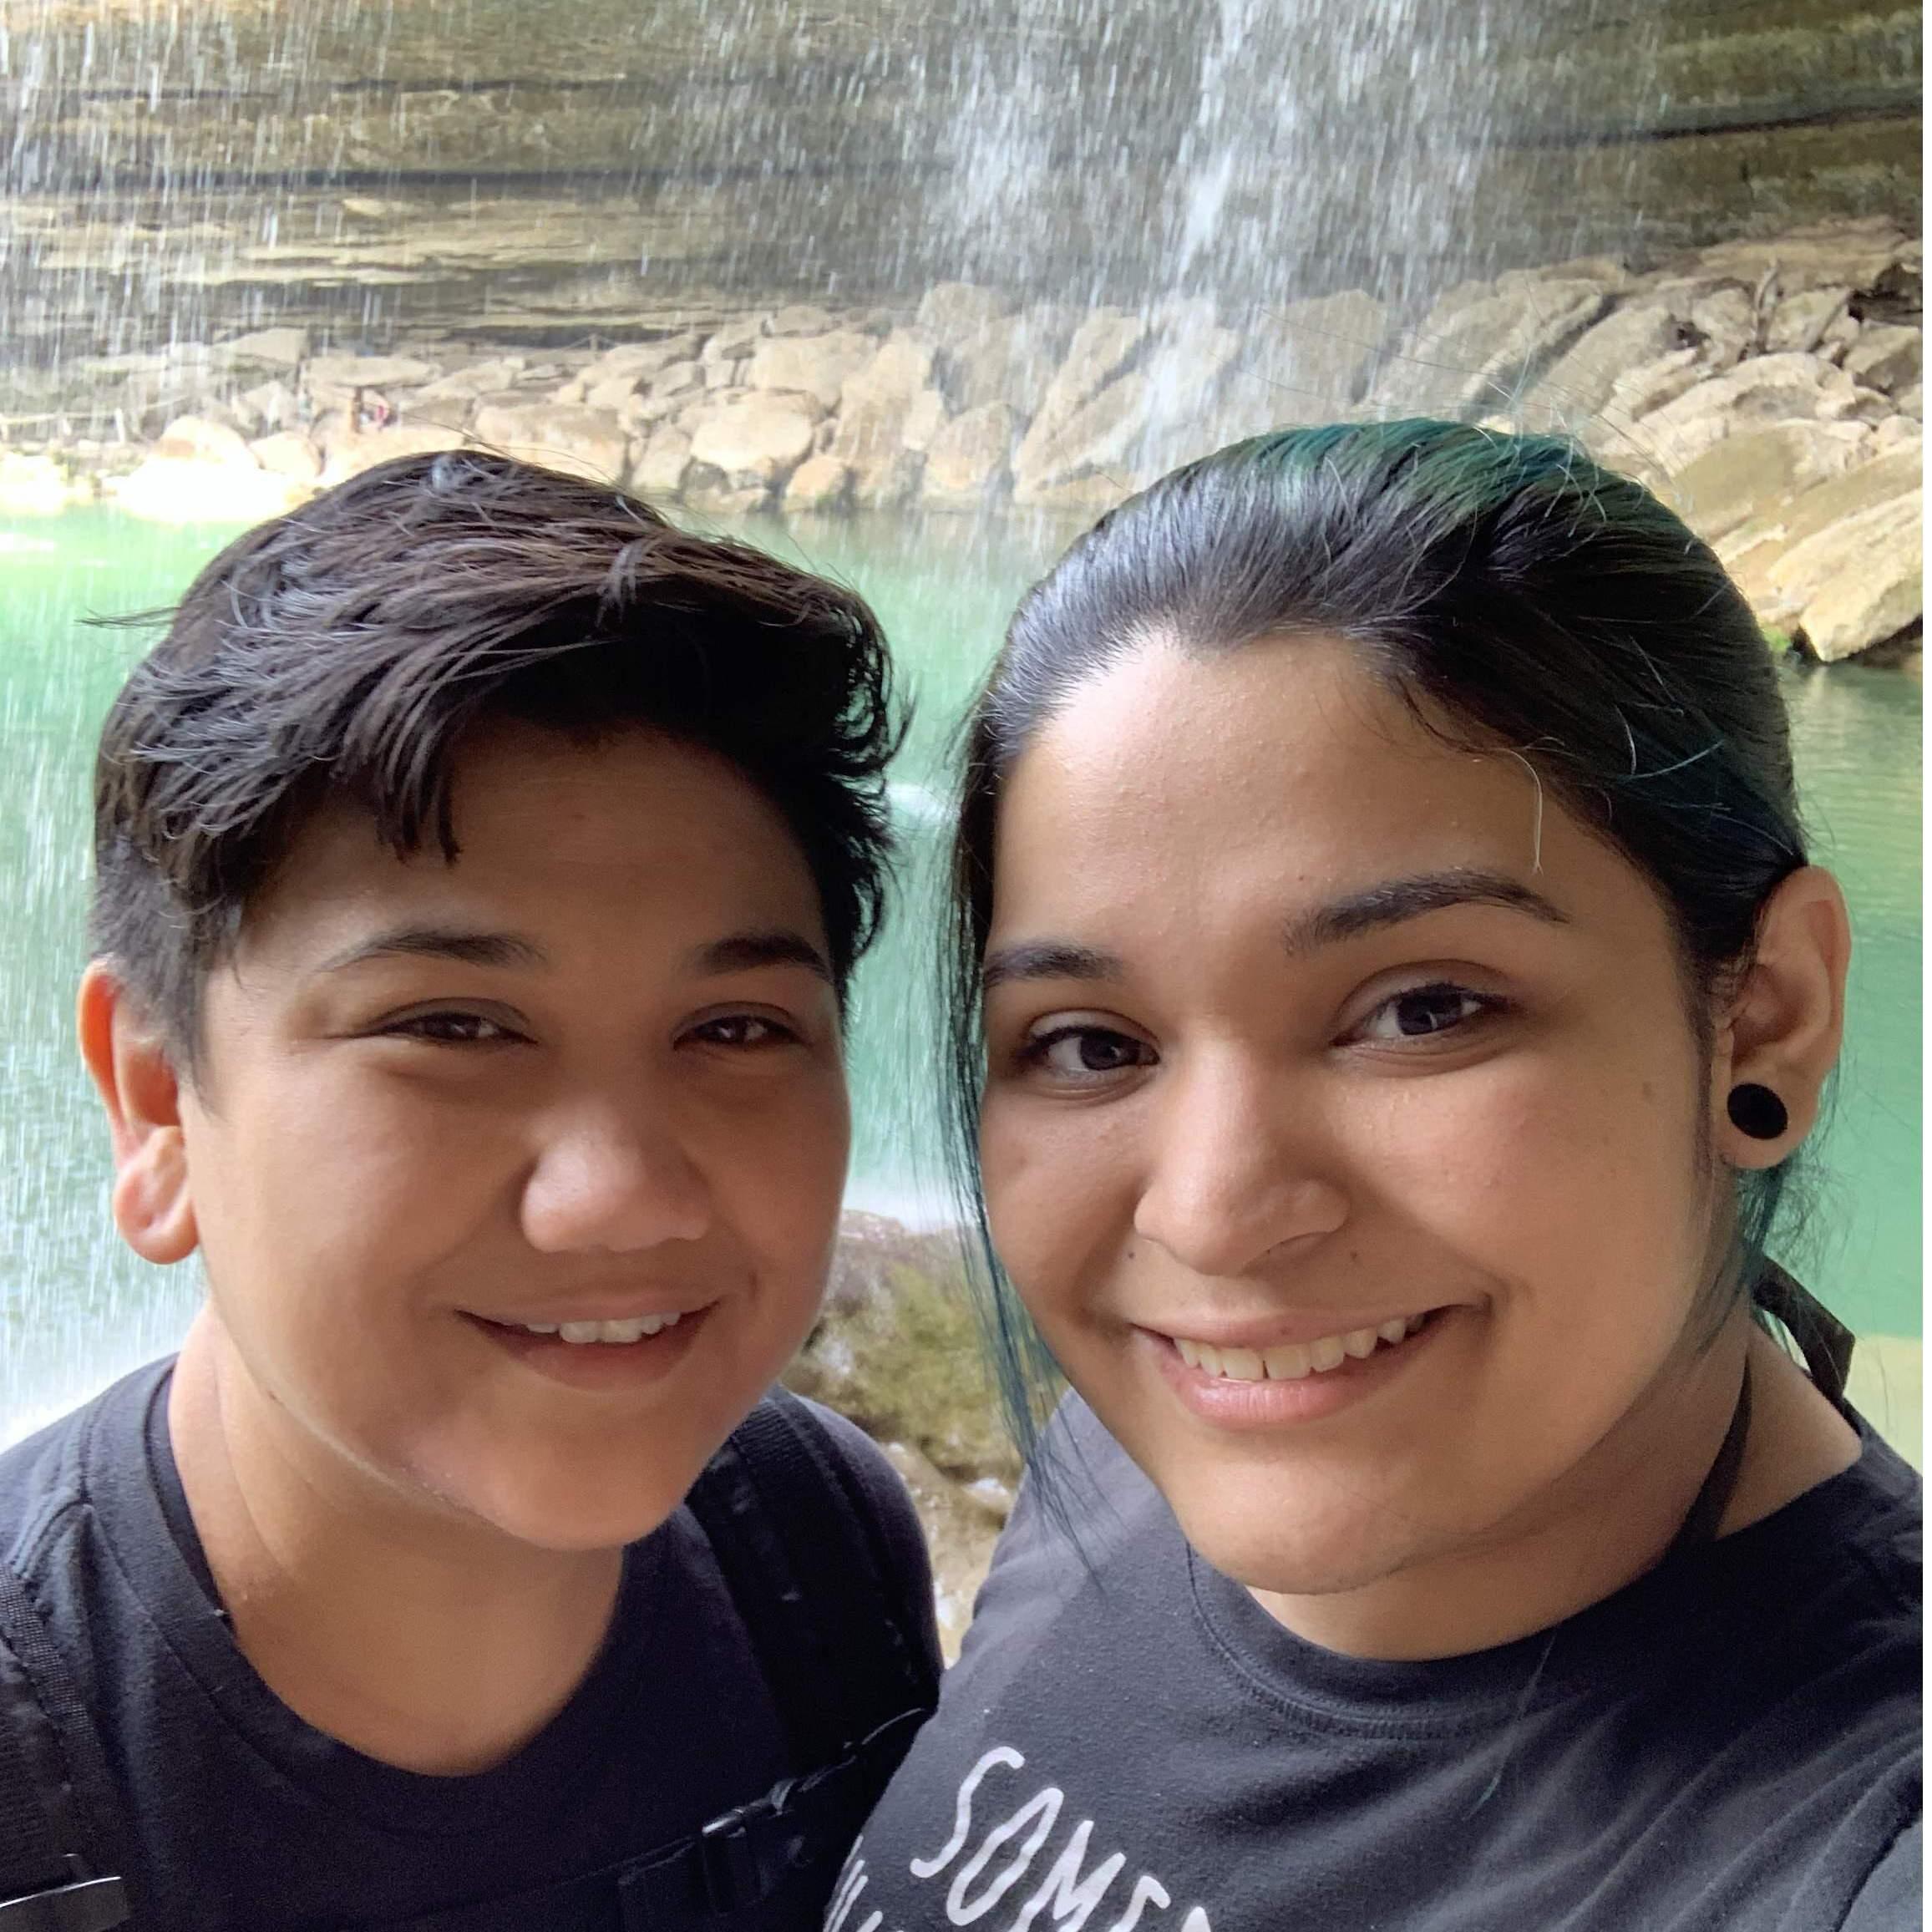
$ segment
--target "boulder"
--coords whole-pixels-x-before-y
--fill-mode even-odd
[[[687,470],[682,492],[684,502],[691,509],[707,517],[727,520],[738,519],[768,507],[771,497],[770,485],[754,484],[733,486],[720,470],[707,465],[692,464]]]
[[[73,476],[52,456],[0,450],[0,515],[23,516],[55,515],[93,497],[93,489],[84,480]]]
[[[833,316],[822,307],[805,303],[794,303],[782,307],[763,322],[763,332],[771,337],[819,336],[833,330],[835,325]]]
[[[1020,314],[989,320],[956,344],[941,346],[937,381],[951,409],[970,409],[993,402],[1008,403],[1027,418],[1035,413],[1066,352],[1078,319],[1073,310],[1053,305],[1039,305]]]
[[[968,1486],[948,1478],[911,1445],[893,1440],[882,1445],[886,1456],[906,1486],[923,1529],[932,1569],[935,1610],[942,1657],[949,1663],[957,1657],[1004,1519],[995,1498],[1005,1490],[996,1478]]]
[[[782,508],[789,514],[835,511],[845,507],[851,494],[854,474],[849,465],[833,454],[821,453],[808,457],[792,474],[783,492]]]
[[[996,291],[969,282],[952,281],[933,285],[921,298],[915,314],[915,327],[929,339],[942,347],[955,347],[1008,312],[1009,306]]]
[[[703,386],[707,390],[714,392],[743,389],[746,385],[746,375],[750,365],[748,361],[713,363],[702,365]]]
[[[976,509],[987,501],[1005,482],[1017,425],[1016,412],[1006,403],[994,402],[964,412],[940,428],[926,449],[921,499],[932,506],[948,509]]]
[[[628,438],[613,412],[545,403],[479,406],[472,430],[474,440],[522,460],[595,481],[615,484],[623,478],[627,466]]]
[[[699,358],[706,365],[742,361],[751,357],[765,337],[761,320],[753,317],[723,326],[705,341]]]
[[[286,383],[277,378],[252,388],[236,397],[231,405],[237,415],[246,417],[258,434],[281,429],[300,420],[300,401],[295,391]]]
[[[850,330],[817,336],[773,337],[761,342],[751,357],[746,381],[753,390],[804,393],[815,396],[826,411],[838,406],[845,382],[869,365],[880,352],[875,338]]]
[[[214,345],[215,357],[231,368],[292,370],[308,357],[310,339],[307,329],[292,326],[272,327],[252,332]]]
[[[467,439],[462,430],[434,424],[404,423],[358,433],[343,425],[335,428],[322,439],[326,455],[319,481],[322,488],[329,488],[394,457],[438,454],[465,447]],[[531,461],[546,461],[545,458],[527,450],[505,451]],[[550,462],[549,467],[565,468],[563,463]]]
[[[1923,623],[1922,546],[1923,507],[1921,493],[1810,540],[1813,545],[1829,551],[1828,556],[1803,560],[1808,573],[1814,565],[1821,581],[1798,612],[1793,628],[1793,639],[1823,662],[1835,662],[1854,655]],[[1800,566],[1798,551],[1785,560],[1793,572]]]
[[[1676,474],[1714,444],[1742,430],[1787,420],[1833,420],[1864,413],[1867,395],[1841,370],[1818,354],[1787,353],[1753,358],[1727,372],[1698,381],[1672,400],[1640,417],[1635,427],[1635,439],[1667,474]]]
[[[1874,286],[1904,257],[1909,239],[1889,221],[1877,219],[1797,231],[1772,240],[1725,242],[1703,250],[1697,260],[1703,271],[1755,287],[1773,275],[1778,289],[1785,296],[1833,286],[1863,290]]]
[[[692,459],[692,437],[677,426],[667,424],[657,428],[646,440],[628,479],[628,488],[650,502],[679,495]]]
[[[1862,533],[1876,545],[1893,545],[1905,520],[1917,515],[1922,474],[1919,449],[1916,445],[1893,449],[1840,475],[1763,507],[1753,517],[1717,540],[1718,556],[1763,622],[1790,627],[1843,567],[1856,567],[1855,539]]]
[[[312,494],[310,483],[263,469],[244,449],[246,461],[216,460],[196,457],[150,456],[126,475],[105,480],[104,490],[121,510],[143,520],[173,525],[202,523],[251,525],[287,512]]]
[[[706,414],[692,432],[692,454],[694,462],[718,471],[730,491],[756,489],[763,494],[782,481],[812,452],[815,418],[791,397],[753,393],[740,400],[729,402]]]
[[[1687,350],[1696,356],[1685,325],[1665,302],[1645,299],[1616,308],[1585,332],[1571,347],[1551,363],[1529,393],[1524,407],[1539,422],[1582,434],[1609,409],[1622,416],[1611,400],[1619,383],[1635,371]],[[1646,407],[1657,407],[1657,400],[1646,398]]]
[[[1013,458],[1014,498],[1023,507],[1072,507],[1062,486],[1098,477],[1106,478],[1117,497],[1125,493],[1131,460],[1147,427],[1150,388],[1144,373],[1130,373],[1118,378],[1069,414],[1056,419],[1043,410],[1026,434]],[[1077,492],[1081,507],[1097,492]]]
[[[322,474],[322,459],[308,437],[297,431],[280,431],[260,439],[248,444],[253,459],[264,470],[300,482],[314,484]]]
[[[512,393],[526,365],[524,357],[513,355],[482,360],[463,368],[450,371],[423,385],[416,393],[418,404],[440,401],[472,401],[484,395]]]
[[[920,464],[905,436],[915,400],[931,393],[924,388],[934,363],[933,343],[914,331],[899,331],[889,338],[873,359],[846,381],[829,454],[850,469],[853,499],[860,509],[889,509],[902,504],[917,485]]]
[[[1465,284],[1443,296],[1378,378],[1367,401],[1372,414],[1386,418],[1419,415],[1468,419],[1516,407],[1542,368],[1561,354],[1603,313],[1610,299],[1605,285],[1595,278],[1572,281],[1529,280],[1505,287]]]
[[[1245,347],[1241,337],[1205,317],[1179,318],[1148,355],[1141,372],[1147,385],[1149,426],[1137,454],[1139,471],[1158,474],[1207,451],[1201,443],[1203,426],[1213,421],[1230,372]]]
[[[1255,434],[1272,427],[1335,420],[1361,397],[1368,373],[1382,350],[1389,328],[1387,305],[1363,291],[1353,290],[1293,302],[1264,312],[1248,332],[1247,347],[1231,392],[1240,398],[1242,415],[1236,435]]]
[[[1149,339],[1149,328],[1143,317],[1113,308],[1094,311],[1075,331],[1062,363],[1047,388],[1029,431],[1029,439],[1037,435],[1042,448],[1093,399],[1125,371]]]
[[[914,396],[908,405],[901,430],[902,440],[906,449],[924,454],[949,417],[943,395],[936,389],[926,388]]]
[[[685,397],[702,392],[706,388],[704,366],[697,361],[684,359],[665,365],[649,378],[649,393],[653,398],[673,398]]]
[[[820,1317],[783,1379],[795,1391],[839,1409],[880,1441],[906,1443],[955,1481],[971,1483],[991,1477],[1009,1483],[1018,1476],[1018,1461],[1001,1422],[980,1344],[980,1330],[956,1231],[915,1232],[885,1217],[856,1212],[845,1214]]]
[[[346,403],[357,388],[381,390],[392,387],[415,387],[435,382],[439,373],[429,363],[407,356],[361,356],[337,354],[312,357],[303,370],[304,383],[319,408]]]
[[[1818,349],[1831,327],[1846,315],[1851,291],[1828,286],[1787,296],[1777,302],[1766,324],[1763,346],[1767,353],[1809,352]]]
[[[152,451],[155,456],[175,460],[230,463],[254,468],[256,462],[244,438],[233,428],[202,417],[189,415],[175,418],[165,427]]]
[[[1715,542],[1773,504],[1850,470],[1874,449],[1875,432],[1858,423],[1792,422],[1737,434],[1720,442],[1682,469],[1670,483],[1670,499],[1691,528],[1708,542]]]
[[[1732,367],[1757,348],[1760,326],[1757,308],[1750,294],[1738,286],[1725,284],[1690,302],[1687,319],[1691,328],[1703,339],[1701,361],[1715,372]]]
[[[1840,365],[1857,383],[1894,395],[1920,381],[1922,370],[1922,331],[1915,327],[1880,326],[1863,327],[1855,342],[1846,348]]]

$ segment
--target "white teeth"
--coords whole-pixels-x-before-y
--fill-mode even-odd
[[[558,1324],[530,1322],[514,1325],[535,1335],[557,1335],[565,1343],[577,1345],[596,1343],[627,1345],[677,1325],[682,1311],[604,1321],[574,1321]]]
[[[1237,1346],[1220,1347],[1187,1337],[1174,1336],[1174,1345],[1184,1365],[1212,1377],[1249,1382],[1264,1379],[1289,1381],[1332,1370],[1348,1359],[1367,1359],[1382,1344],[1397,1345],[1419,1330],[1427,1319],[1424,1314],[1321,1338],[1308,1344],[1282,1344],[1261,1351]]]
[[[1312,1371],[1312,1363],[1309,1350],[1302,1345],[1289,1344],[1270,1348],[1263,1353],[1269,1378],[1275,1380],[1297,1380],[1306,1378]]]

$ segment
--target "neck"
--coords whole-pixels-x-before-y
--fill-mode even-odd
[[[474,1772],[502,1762],[541,1730],[580,1684],[608,1628],[621,1569],[622,1551],[560,1552],[540,1549],[381,1478],[322,1440],[256,1382],[215,1313],[205,1308],[184,1344],[170,1390],[168,1422],[175,1462],[204,1554],[241,1652],[277,1697],[311,1725],[375,1759],[439,1776]]]
[[[1752,1382],[1752,1421],[1730,1501],[1717,1525],[1720,1536],[1748,1525],[1858,1459],[1858,1437],[1741,1307],[1708,1346],[1682,1349],[1610,1433],[1547,1491],[1483,1536],[1353,1589],[1316,1596],[1252,1592],[1262,1606],[1299,1636],[1343,1654],[1397,1661],[1463,1656],[1544,1630],[1611,1595],[1655,1566],[1669,1548],[1717,1457],[1734,1412],[1747,1359]]]

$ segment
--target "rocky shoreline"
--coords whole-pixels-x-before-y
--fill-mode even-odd
[[[0,431],[0,516],[33,515],[98,500],[159,521],[248,521],[274,514],[389,455],[480,444],[626,484],[652,500],[707,518],[880,512],[1094,516],[1172,466],[1242,436],[1290,423],[1427,414],[1565,434],[1666,494],[1720,551],[1767,629],[1819,660],[1914,657],[1921,630],[1921,246],[1884,221],[1862,221],[1711,247],[1645,264],[1601,256],[1458,285],[1407,314],[1361,289],[1235,317],[1185,298],[1136,311],[1017,302],[992,287],[941,282],[910,305],[840,311],[806,304],[662,314],[565,347],[491,339],[489,329],[420,331],[369,354],[292,326],[13,374]]]

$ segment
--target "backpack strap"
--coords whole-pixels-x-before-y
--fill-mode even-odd
[[[914,1632],[906,1628],[907,1608],[889,1585],[887,1555],[875,1518],[821,1424],[800,1399],[780,1387],[758,1404],[701,1475],[688,1500],[707,1535],[781,1716],[795,1770],[804,1773],[840,1757],[878,1728],[911,1709],[930,1711],[937,1696],[937,1678]]]
[[[0,1932],[103,1932],[127,1922],[130,1911],[121,1879],[97,1874],[88,1856],[99,1844],[86,1820],[112,1815],[111,1786],[94,1727],[64,1661],[11,1565],[0,1563]]]

